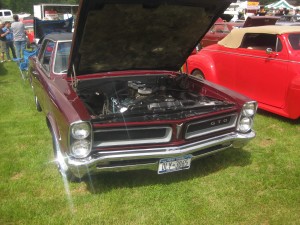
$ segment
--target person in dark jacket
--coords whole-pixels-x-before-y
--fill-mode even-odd
[[[11,50],[14,60],[16,58],[15,47],[14,49],[13,34],[11,28],[11,23],[9,22],[5,22],[5,24],[4,28],[1,29],[5,32],[9,31],[8,32],[5,37],[6,37],[6,57],[8,61],[11,61],[11,59],[9,51]]]

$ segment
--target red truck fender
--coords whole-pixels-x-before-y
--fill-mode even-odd
[[[214,82],[216,78],[215,74],[216,74],[215,68],[215,64],[211,57],[201,52],[201,54],[196,54],[189,57],[187,61],[187,68],[188,74],[198,75],[199,77],[199,72],[203,74],[203,78],[211,81]]]

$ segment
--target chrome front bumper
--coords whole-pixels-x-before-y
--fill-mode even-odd
[[[180,146],[160,148],[145,149],[109,151],[100,152],[84,159],[65,158],[65,161],[69,168],[75,176],[80,178],[86,175],[106,171],[142,170],[140,169],[154,170],[158,170],[158,164],[160,159],[182,156],[190,154],[193,156],[192,160],[212,154],[230,148],[242,148],[247,142],[255,137],[255,132],[251,131],[250,133],[244,134],[234,132],[227,134],[196,142]]]

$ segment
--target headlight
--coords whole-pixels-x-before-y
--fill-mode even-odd
[[[252,119],[248,117],[246,117],[242,118],[239,122],[238,126],[238,130],[243,133],[245,133],[251,130],[253,124],[253,120]]]
[[[87,156],[90,152],[91,150],[91,145],[90,141],[86,140],[78,140],[73,143],[71,148],[73,156],[77,157],[78,158],[83,158]]]
[[[256,102],[248,102],[244,104],[242,111],[243,116],[249,117],[254,115],[256,112],[257,107]]]
[[[73,124],[72,128],[71,129],[71,133],[73,138],[76,139],[81,140],[86,138],[90,135],[91,131],[91,127],[90,127],[89,123],[85,122],[80,122],[82,123]]]

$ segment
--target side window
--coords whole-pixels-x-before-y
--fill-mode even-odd
[[[57,50],[54,65],[54,72],[57,73],[63,73],[67,72],[68,66],[68,62],[71,46],[71,42],[59,42],[57,46]]]
[[[211,32],[222,33],[224,33],[225,27],[225,25],[221,24],[215,24],[212,29]]]
[[[290,44],[294,50],[300,50],[300,34],[290,34],[288,37]]]
[[[11,16],[12,15],[10,11],[4,11],[4,15],[7,16]]]
[[[39,56],[39,60],[42,66],[46,72],[50,72],[50,61],[51,57],[54,47],[54,42],[49,40],[45,40],[43,44],[41,50],[41,54]]]
[[[277,52],[281,52],[282,50],[282,44],[281,40],[277,37],[276,49],[274,50]]]
[[[249,33],[245,34],[240,47],[243,48],[258,50],[263,50],[264,52],[267,48],[271,48],[273,51],[277,51],[277,52],[282,50],[282,46],[280,41],[275,34],[264,34],[252,33]]]
[[[228,33],[226,34],[230,33],[229,27],[226,25],[224,25],[224,29],[223,33]]]
[[[3,14],[0,10],[0,16],[3,16]]]

